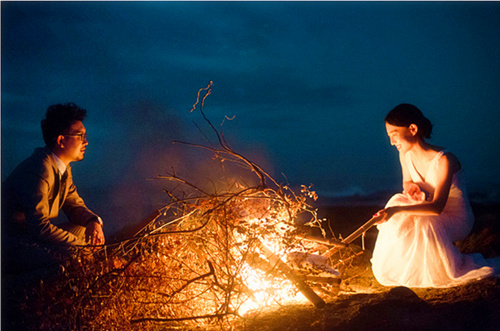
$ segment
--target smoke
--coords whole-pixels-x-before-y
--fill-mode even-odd
[[[139,223],[154,211],[159,209],[170,201],[164,190],[175,191],[179,184],[159,177],[173,174],[192,183],[205,192],[216,193],[238,190],[238,183],[247,186],[257,186],[259,179],[249,168],[230,162],[226,162],[219,158],[210,150],[190,145],[197,144],[218,148],[216,135],[199,114],[179,111],[163,107],[149,100],[142,100],[121,109],[119,122],[123,123],[126,139],[119,148],[106,152],[106,164],[116,164],[106,176],[113,177],[109,188],[101,187],[97,189],[107,192],[101,201],[94,202],[95,209],[105,220],[108,233],[119,231],[123,228]],[[232,146],[241,146],[243,155],[262,167],[272,175],[272,167],[264,150],[255,147],[249,147],[243,142],[230,142]],[[191,192],[183,192],[187,195],[196,196],[196,189]]]

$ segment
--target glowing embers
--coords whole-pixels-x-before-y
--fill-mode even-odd
[[[277,305],[281,305],[301,303],[305,303],[308,301],[289,280],[281,276],[272,275],[272,272],[268,273],[246,264],[242,272],[242,279],[248,288],[248,299],[241,304],[238,308],[238,313],[243,316],[247,314],[247,312],[261,309]]]
[[[258,236],[245,236],[245,232],[241,231],[235,236],[245,245],[237,245],[236,247],[244,246],[243,252],[249,251],[254,252],[243,257],[246,263],[242,271],[242,278],[249,290],[251,302],[247,300],[238,311],[242,314],[249,310],[277,304],[281,305],[303,303],[308,300],[317,307],[323,307],[325,303],[309,286],[305,281],[309,277],[314,277],[314,281],[325,282],[333,282],[327,278],[335,277],[334,283],[340,283],[339,273],[327,265],[327,258],[307,252],[308,248],[298,240],[293,240],[296,228],[287,223],[276,220],[251,219],[246,221],[253,229],[255,224],[274,223],[274,231],[268,234],[265,239]],[[282,239],[290,236],[289,240]],[[305,274],[298,274],[297,271]]]

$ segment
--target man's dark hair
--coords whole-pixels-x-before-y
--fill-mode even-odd
[[[41,126],[44,140],[47,146],[52,147],[58,136],[64,134],[67,129],[76,121],[83,121],[86,117],[86,110],[79,107],[73,103],[68,103],[66,104],[58,104],[50,106],[47,110],[45,118],[41,122]]]

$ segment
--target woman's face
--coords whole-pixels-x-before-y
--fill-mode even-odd
[[[410,150],[417,141],[416,134],[416,127],[413,123],[410,127],[405,127],[395,126],[390,124],[386,122],[386,130],[389,137],[391,145],[395,146],[397,150],[401,153],[401,152],[405,153]]]

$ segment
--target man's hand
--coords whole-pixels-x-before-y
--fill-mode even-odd
[[[92,245],[104,245],[105,241],[104,234],[102,228],[102,227],[98,222],[92,221],[87,224],[85,234],[85,238],[88,243]]]

